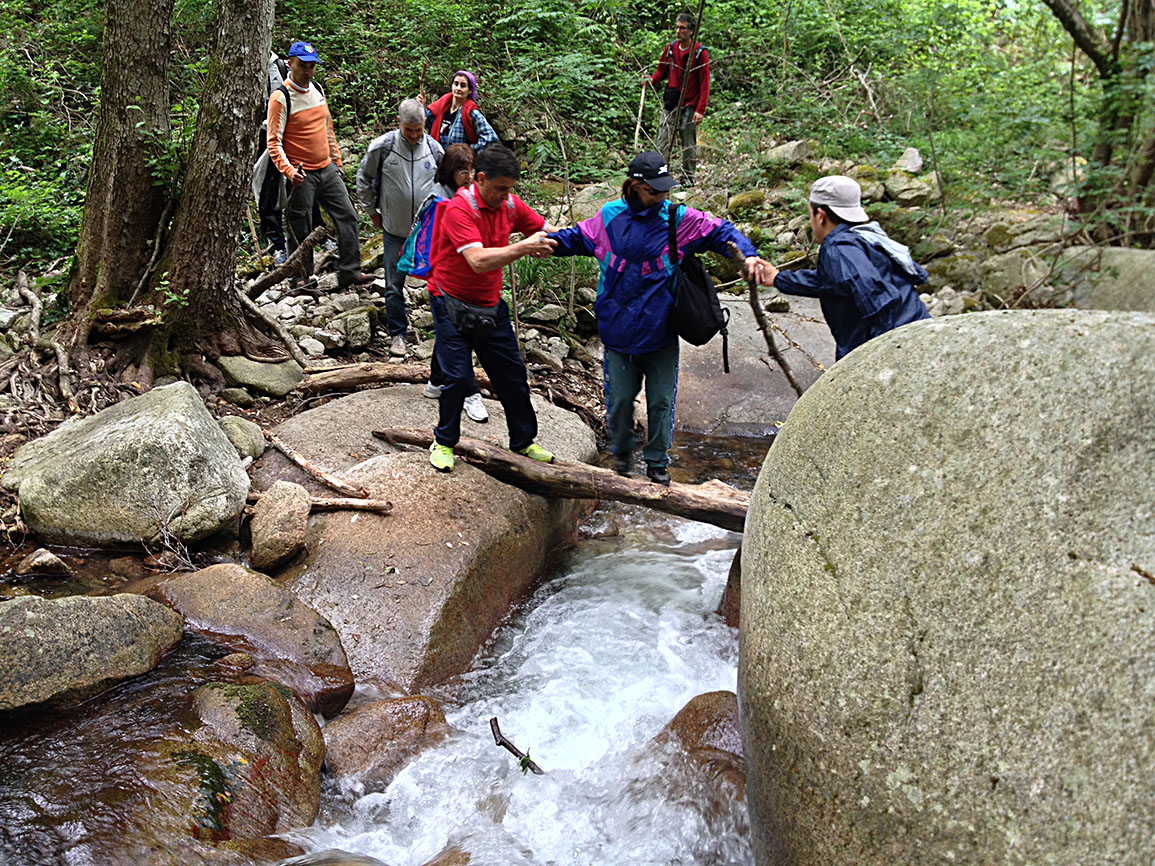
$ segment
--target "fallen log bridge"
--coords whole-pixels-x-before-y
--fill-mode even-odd
[[[667,488],[649,481],[623,477],[610,470],[582,463],[540,463],[483,440],[462,438],[454,449],[455,455],[500,480],[532,493],[562,498],[595,499],[621,501],[711,524],[732,531],[743,532],[750,495],[715,479],[700,485],[673,483]],[[429,428],[392,427],[372,432],[374,436],[393,444],[411,445],[428,448],[434,439]]]
[[[325,392],[348,392],[364,385],[407,383],[425,383],[429,375],[429,364],[397,364],[374,362],[327,369],[310,370],[295,389],[303,394],[313,394]],[[474,376],[480,387],[490,388],[490,380],[483,370],[475,369]]]

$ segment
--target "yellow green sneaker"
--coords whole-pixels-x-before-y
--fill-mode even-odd
[[[516,453],[534,460],[545,463],[553,463],[555,459],[553,454],[535,443],[532,443],[524,449],[519,449]]]
[[[430,448],[430,462],[433,467],[439,471],[444,472],[450,472],[454,467],[454,459],[453,448],[442,445],[434,441]]]

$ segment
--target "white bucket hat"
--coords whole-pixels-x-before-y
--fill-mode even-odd
[[[861,205],[861,187],[853,178],[840,175],[834,175],[822,178],[815,182],[811,188],[809,200],[812,204],[825,206],[836,215],[846,221],[856,223],[869,221],[869,217]]]

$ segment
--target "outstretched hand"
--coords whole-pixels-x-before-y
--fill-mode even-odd
[[[743,275],[748,280],[752,280],[761,285],[772,285],[777,272],[773,264],[758,256],[747,256],[744,262]]]
[[[526,254],[538,259],[548,258],[557,244],[557,241],[547,236],[544,231],[539,231],[526,238],[521,243],[525,249]]]

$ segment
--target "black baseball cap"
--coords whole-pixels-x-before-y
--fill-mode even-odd
[[[646,181],[653,189],[662,192],[668,191],[678,184],[670,174],[666,160],[659,152],[647,151],[641,153],[633,159],[629,165],[627,173],[629,178]]]

